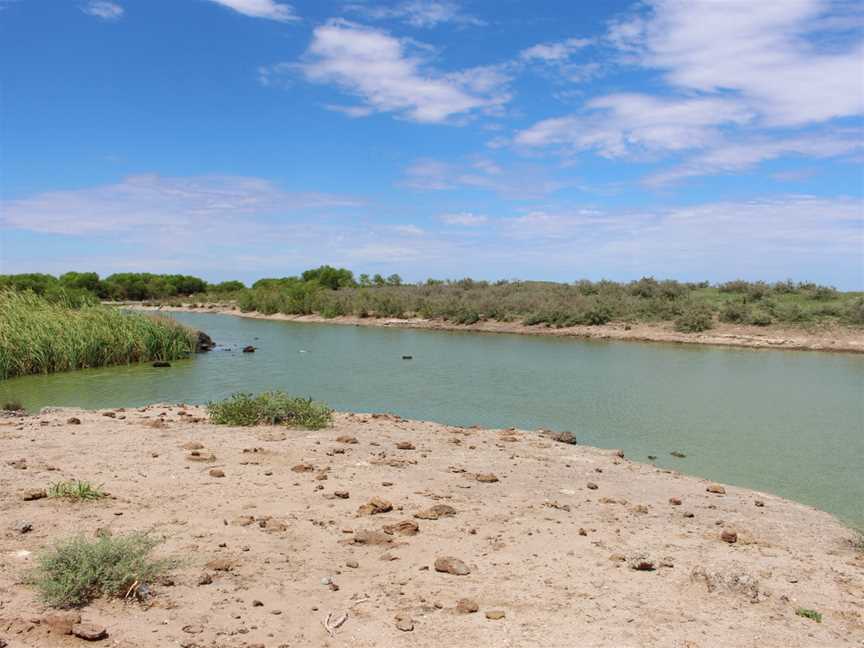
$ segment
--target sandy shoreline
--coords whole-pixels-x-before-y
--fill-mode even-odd
[[[440,320],[387,318],[362,318],[350,316],[327,318],[316,315],[287,315],[279,313],[268,315],[256,312],[243,312],[225,305],[206,305],[200,308],[184,306],[146,306],[136,303],[122,305],[127,308],[149,311],[217,313],[249,318],[313,323],[491,333],[558,336],[584,339],[709,345],[761,349],[797,350],[851,353],[864,353],[864,332],[849,328],[835,328],[819,332],[810,332],[800,329],[772,327],[767,330],[759,327],[719,323],[715,329],[701,333],[681,333],[673,330],[671,325],[633,324],[626,328],[624,324],[616,323],[598,326],[577,326],[558,329],[514,323],[484,321],[469,325],[459,325]]]
[[[710,482],[626,460],[614,451],[561,443],[532,432],[455,427],[372,414],[337,414],[333,428],[312,432],[274,427],[234,428],[210,425],[199,407],[156,405],[110,413],[57,410],[35,416],[0,418],[0,557],[0,638],[11,646],[77,646],[85,641],[47,631],[44,607],[21,581],[34,553],[66,534],[147,530],[165,538],[157,553],[185,560],[168,581],[152,584],[153,596],[143,604],[98,600],[81,611],[84,620],[107,628],[106,645],[137,647],[419,646],[682,647],[742,646],[815,648],[864,645],[864,551],[852,545],[855,534],[826,513],[773,496],[726,485],[724,495],[707,491]],[[22,492],[74,477],[102,485],[113,497],[99,502],[73,503],[51,499],[22,501]],[[436,571],[435,561],[444,557],[460,558],[471,573],[458,575]],[[363,516],[361,507],[377,496],[393,505],[391,511]],[[798,607],[819,610],[822,624],[796,615]],[[440,504],[455,512],[432,520],[425,511]],[[323,625],[329,613],[331,621],[347,616],[331,637]],[[211,462],[189,460],[195,442]],[[33,526],[28,534],[17,530],[22,519]]]

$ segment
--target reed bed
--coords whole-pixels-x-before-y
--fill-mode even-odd
[[[1,291],[0,296],[0,379],[30,374],[47,373],[77,369],[158,360],[169,361],[188,356],[195,350],[195,334],[192,330],[166,318],[127,313],[100,305],[91,305],[75,308],[62,301],[54,303],[31,292]]]

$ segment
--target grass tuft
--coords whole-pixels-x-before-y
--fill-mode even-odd
[[[88,482],[77,480],[71,480],[69,481],[52,483],[47,491],[49,497],[54,498],[62,498],[79,501],[96,500],[104,498],[108,495],[98,487],[95,487]]]
[[[815,610],[800,607],[795,610],[796,615],[816,621],[818,623],[822,623],[822,614]]]
[[[209,403],[207,407],[211,421],[216,424],[242,426],[283,424],[292,427],[319,429],[330,425],[333,411],[325,404],[314,401],[310,398],[297,398],[280,391],[272,391],[256,395],[245,393],[237,393],[222,401]]]
[[[124,312],[97,304],[72,307],[65,303],[54,302],[30,292],[7,291],[0,291],[0,380],[16,376],[157,360],[169,361],[185,357],[194,352],[196,339],[193,331],[172,320]]]
[[[24,410],[23,404],[18,401],[7,401],[2,404],[1,410],[9,412],[19,412]]]
[[[92,540],[79,536],[63,540],[37,557],[37,566],[30,574],[29,582],[37,588],[43,601],[52,607],[63,608],[82,606],[101,596],[123,598],[136,581],[140,584],[149,583],[174,565],[170,560],[156,560],[149,558],[149,554],[159,541],[144,533],[132,533],[124,536],[105,536]]]

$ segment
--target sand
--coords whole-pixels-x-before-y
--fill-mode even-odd
[[[79,646],[85,640],[48,631],[46,608],[23,579],[37,552],[71,533],[149,531],[164,540],[155,553],[183,561],[168,580],[149,584],[151,595],[141,602],[98,599],[80,611],[84,620],[108,631],[101,644],[126,648],[170,646],[489,647],[823,647],[864,646],[864,551],[853,544],[855,534],[826,513],[770,495],[725,485],[725,494],[708,492],[709,482],[630,461],[614,451],[561,443],[534,432],[460,428],[371,414],[338,414],[332,428],[312,432],[275,427],[237,428],[210,425],[198,407],[159,405],[110,413],[65,410],[0,420],[0,636],[10,646]],[[102,485],[112,497],[84,504],[48,498],[24,501],[22,493],[73,477]],[[421,512],[439,504],[456,512],[433,520]],[[799,607],[820,611],[822,624],[795,614]],[[194,442],[212,462],[189,460]],[[436,566],[467,574],[437,572]]]
[[[764,327],[731,324],[718,322],[713,329],[700,333],[684,333],[675,331],[671,323],[613,323],[597,326],[575,326],[562,328],[531,326],[513,322],[482,321],[469,325],[462,325],[444,321],[418,318],[362,318],[351,316],[324,318],[318,315],[289,315],[278,313],[269,315],[256,312],[241,312],[231,305],[219,304],[205,304],[200,307],[180,306],[145,306],[139,303],[123,303],[124,307],[138,310],[170,312],[205,312],[225,314],[249,318],[314,323],[435,330],[558,336],[597,340],[630,341],[741,347],[745,348],[857,353],[864,353],[864,330],[842,326],[803,328],[774,326]]]

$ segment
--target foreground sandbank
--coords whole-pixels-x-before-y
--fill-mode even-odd
[[[362,318],[351,316],[326,318],[316,315],[263,314],[256,312],[242,312],[230,305],[208,304],[200,307],[182,306],[148,306],[138,303],[123,303],[123,307],[146,311],[217,313],[249,318],[314,323],[456,331],[556,336],[604,340],[654,342],[727,346],[762,349],[803,350],[854,353],[864,353],[864,330],[842,327],[808,330],[773,326],[767,329],[758,327],[720,323],[714,329],[701,333],[683,333],[675,331],[670,323],[660,324],[636,323],[632,324],[614,323],[597,326],[574,326],[559,329],[511,322],[482,321],[469,325],[454,324],[446,321],[417,318]]]
[[[614,451],[560,443],[532,432],[463,428],[406,420],[391,415],[337,414],[333,427],[314,432],[271,427],[235,428],[210,425],[201,408],[159,405],[106,413],[64,410],[0,420],[0,520],[0,637],[13,646],[73,646],[84,641],[47,632],[45,609],[22,579],[35,553],[65,534],[149,530],[165,539],[158,552],[185,560],[167,582],[152,584],[153,595],[144,604],[99,600],[80,611],[85,620],[108,629],[107,644],[127,647],[180,646],[398,646],[707,647],[757,645],[764,648],[861,646],[864,639],[864,550],[854,545],[856,535],[826,513],[770,495],[727,486],[724,494],[708,492],[709,482],[627,460]],[[50,499],[23,501],[21,493],[72,477],[103,485],[112,499],[76,504]],[[456,575],[435,570],[436,558],[463,560],[470,574]],[[376,497],[393,505],[391,511],[365,516],[357,511]],[[822,624],[795,614],[800,607],[821,612]],[[455,512],[432,520],[426,511],[439,504]],[[33,526],[29,534],[18,531],[21,519]]]

